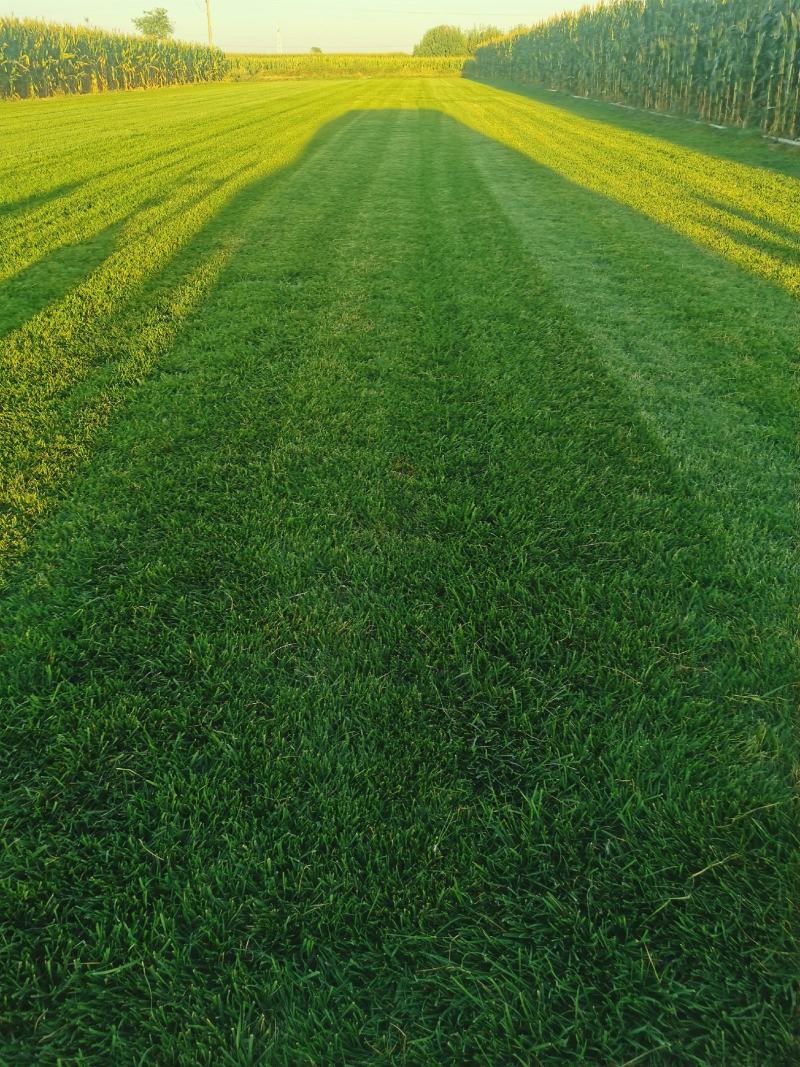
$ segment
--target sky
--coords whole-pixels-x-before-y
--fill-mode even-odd
[[[410,51],[426,29],[443,22],[461,25],[491,24],[507,30],[520,24],[530,24],[568,7],[581,6],[568,0],[348,0],[211,0],[215,43],[227,51],[270,52],[279,51],[279,34],[283,52],[307,52],[313,45],[327,51]],[[192,41],[206,41],[205,0],[23,0],[0,0],[0,13],[79,24],[88,19],[91,25],[134,33],[132,18],[148,8],[166,7],[175,25],[177,38]]]

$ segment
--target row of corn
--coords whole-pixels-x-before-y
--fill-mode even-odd
[[[760,126],[766,133],[794,138],[800,131],[800,0],[616,0],[550,19],[527,30],[520,30],[482,46],[467,65],[466,74],[484,79],[508,79],[677,114],[691,115],[719,125]]]
[[[226,75],[227,64],[223,52],[208,47],[169,41],[163,42],[87,28],[52,24],[40,21],[0,17],[0,98],[46,97],[58,93],[82,93],[118,89],[130,89],[179,83],[217,80]]]
[[[463,56],[421,57],[400,53],[374,54],[309,54],[261,55],[229,54],[229,75],[233,78],[294,78],[394,76],[460,76],[465,61]]]

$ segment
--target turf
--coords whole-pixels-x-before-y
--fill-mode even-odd
[[[0,190],[0,366],[2,370],[0,666],[3,855],[0,870],[0,1063],[242,1064],[430,1063],[787,1065],[795,1062],[796,898],[796,404],[800,159],[747,136],[736,141],[660,121],[458,81],[378,81],[210,86],[9,105],[0,112]]]

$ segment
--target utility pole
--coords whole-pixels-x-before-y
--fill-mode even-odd
[[[283,51],[282,30],[279,26],[277,29],[277,53],[282,55]]]
[[[209,47],[213,47],[212,23],[211,18],[211,13],[210,0],[205,0],[205,3],[207,19],[208,39]]]

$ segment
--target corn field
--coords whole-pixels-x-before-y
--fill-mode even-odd
[[[466,67],[467,75],[484,79],[505,78],[677,114],[690,115],[721,125],[760,126],[765,133],[795,138],[800,130],[800,0],[620,0],[552,18],[527,30],[521,30],[481,47]]]
[[[46,97],[59,93],[86,93],[117,89],[131,89],[180,83],[217,80],[224,76],[226,67],[223,52],[203,46],[170,41],[160,42],[136,36],[109,33],[99,30],[28,20],[0,17],[0,98]]]
[[[417,57],[402,53],[376,54],[228,54],[228,74],[233,80],[284,78],[332,78],[382,76],[460,76],[464,65],[464,57]]]

